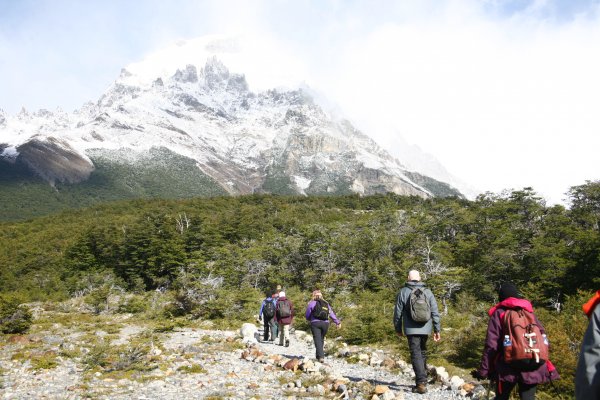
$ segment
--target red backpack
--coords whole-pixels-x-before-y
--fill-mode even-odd
[[[537,369],[548,360],[549,350],[549,344],[546,335],[542,333],[543,328],[539,323],[533,313],[523,309],[507,309],[502,317],[502,323],[504,354],[504,358],[505,362],[515,369],[523,371],[531,371]]]

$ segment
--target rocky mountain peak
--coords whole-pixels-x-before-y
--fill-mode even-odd
[[[153,81],[152,87],[164,87],[164,83],[162,79],[160,77]]]
[[[132,76],[133,74],[125,68],[122,68],[120,73],[119,78],[127,78]]]
[[[40,118],[49,118],[53,116],[53,113],[50,111],[46,109],[41,109],[33,113],[34,116]]]
[[[25,107],[22,107],[20,111],[17,115],[17,117],[18,119],[23,121],[31,119],[31,115],[30,114],[26,109]]]
[[[198,75],[196,67],[194,65],[188,64],[184,70],[177,69],[176,73],[173,76],[173,80],[184,83],[198,83]]]
[[[230,72],[226,66],[215,56],[213,56],[207,60],[205,65],[202,69],[202,76],[206,79],[210,79],[225,80],[229,78]]]

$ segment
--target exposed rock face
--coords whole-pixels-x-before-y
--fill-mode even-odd
[[[44,141],[33,139],[22,145],[17,148],[19,153],[18,160],[24,163],[33,171],[53,185],[57,181],[68,183],[77,183],[87,179],[94,169],[94,167],[88,159],[81,156],[65,142],[51,137]]]

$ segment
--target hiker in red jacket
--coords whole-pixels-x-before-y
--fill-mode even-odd
[[[292,302],[285,297],[285,292],[281,291],[278,298],[276,306],[276,319],[278,323],[279,327],[279,345],[289,347],[289,335],[290,325],[292,324],[293,320],[294,311]]]
[[[515,285],[508,282],[502,284],[498,292],[500,302],[491,308],[488,313],[490,317],[480,368],[474,372],[474,376],[480,379],[488,378],[496,382],[496,400],[508,400],[514,387],[518,385],[518,392],[521,400],[535,400],[536,385],[560,378],[557,371],[549,360],[532,371],[522,371],[511,366],[504,359],[503,342],[504,338],[503,329],[503,318],[506,311],[510,309],[523,309],[533,313],[533,307],[528,300],[521,298]],[[543,327],[536,318],[536,322],[540,328],[541,332],[545,334]]]

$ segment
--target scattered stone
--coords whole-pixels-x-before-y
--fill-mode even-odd
[[[435,368],[436,372],[437,380],[441,382],[445,382],[448,381],[449,377],[449,375],[447,371],[446,371],[444,367],[439,367]]]
[[[14,344],[22,344],[22,345],[30,343],[30,338],[29,340],[26,336],[20,335],[13,335],[8,338],[8,342]]]
[[[386,392],[385,392],[381,395],[381,399],[384,400],[395,400],[396,398],[396,397],[392,391],[390,390]]]
[[[463,379],[457,376],[452,376],[452,378],[450,380],[450,385],[452,389],[453,390],[457,391],[461,389],[465,382]]]
[[[300,364],[300,359],[298,358],[293,358],[284,364],[283,368],[287,370],[291,370],[295,372],[296,372]]]
[[[388,386],[384,385],[377,385],[376,387],[375,385],[374,393],[378,395],[382,394],[390,390]]]
[[[391,358],[389,357],[385,357],[383,360],[381,365],[386,368],[391,369],[395,367],[396,366],[396,362]]]

